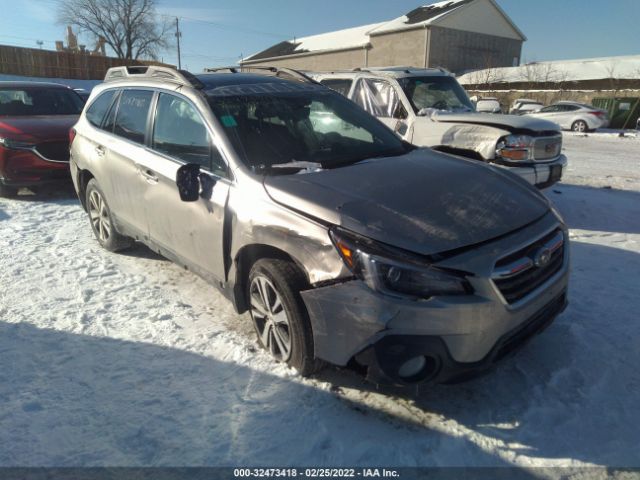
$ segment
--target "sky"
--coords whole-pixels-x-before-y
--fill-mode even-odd
[[[180,17],[182,67],[197,73],[207,66],[234,65],[241,57],[250,55],[281,41],[314,34],[393,19],[430,0],[182,0],[156,0],[161,19],[175,22],[175,16]],[[538,61],[640,54],[640,32],[637,27],[640,16],[640,0],[496,0],[529,39],[524,43],[522,61]],[[55,40],[64,40],[65,26],[56,24],[57,0],[0,0],[0,44],[39,48],[36,42],[40,40],[44,49],[55,49]],[[175,46],[161,53],[161,61],[177,65],[177,54]],[[93,39],[80,35],[80,41],[92,47]]]

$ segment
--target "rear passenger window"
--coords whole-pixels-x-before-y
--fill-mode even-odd
[[[212,146],[209,134],[198,112],[190,103],[185,100],[173,95],[161,93],[158,100],[153,132],[152,146],[156,150],[184,162],[197,164],[221,176],[226,176],[226,165],[216,148]]]
[[[87,109],[86,116],[87,120],[94,126],[99,128],[102,124],[104,118],[113,100],[116,90],[108,90],[99,95],[92,103],[90,107]]]
[[[124,90],[121,95],[115,123],[114,132],[115,134],[140,144],[144,143],[145,134],[148,114],[153,92],[149,91],[135,90]]]

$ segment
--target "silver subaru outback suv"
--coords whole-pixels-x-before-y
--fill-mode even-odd
[[[382,123],[339,94],[292,70],[268,68],[252,74],[231,69],[200,75],[158,67],[110,68],[104,83],[96,87],[72,133],[71,168],[75,187],[99,244],[114,252],[138,241],[217,286],[240,313],[249,311],[260,344],[276,358],[308,376],[327,362],[339,366],[358,365],[373,382],[407,385],[428,382],[454,382],[489,367],[546,327],[565,308],[569,266],[568,233],[562,219],[543,196],[517,176],[491,166],[413,146],[403,141]]]

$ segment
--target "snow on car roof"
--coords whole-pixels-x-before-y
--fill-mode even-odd
[[[591,80],[599,80],[611,78],[622,79],[636,79],[640,70],[640,55],[608,57],[531,63],[515,67],[506,67],[490,69],[492,71],[482,70],[467,73],[459,77],[458,81],[463,85],[471,85],[484,82],[479,80],[486,79],[488,74],[493,79],[491,83],[543,82],[557,82]]]

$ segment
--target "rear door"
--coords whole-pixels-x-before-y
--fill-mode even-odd
[[[558,123],[560,112],[560,105],[550,105],[552,106],[545,107],[533,114],[538,118],[543,118]]]
[[[124,89],[120,95],[118,103],[113,106],[103,126],[104,130],[113,133],[105,137],[103,147],[105,159],[107,165],[105,178],[99,181],[118,223],[124,225],[132,233],[144,234],[146,230],[145,208],[143,197],[145,178],[137,161],[146,153],[145,143],[150,107],[154,92],[146,89]]]
[[[559,105],[559,111],[556,122],[564,129],[570,129],[574,120],[576,116],[577,111],[580,110],[580,107],[573,105]]]
[[[172,256],[211,282],[224,279],[223,244],[223,228],[226,203],[230,187],[229,172],[226,163],[213,142],[212,135],[195,106],[185,97],[170,93],[160,92],[154,106],[154,117],[150,130],[150,142],[146,154],[139,161],[147,180],[144,194],[150,240],[161,248],[168,257]],[[202,193],[196,202],[181,202],[176,183],[177,170],[184,164],[197,164],[201,166]]]

